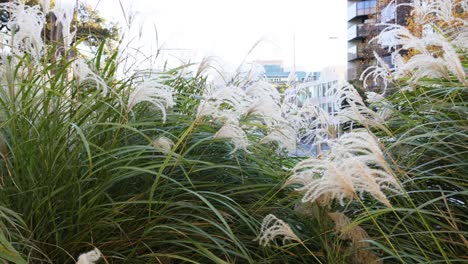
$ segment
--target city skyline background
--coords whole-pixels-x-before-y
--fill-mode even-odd
[[[237,67],[245,58],[249,62],[257,60],[281,60],[286,68],[292,68],[295,64],[297,69],[316,71],[329,66],[346,66],[346,18],[347,2],[340,0],[314,1],[298,0],[287,1],[271,0],[262,0],[250,1],[246,0],[230,1],[202,0],[197,1],[183,0],[164,1],[160,0],[103,0],[95,1],[87,0],[88,4],[99,11],[109,21],[114,21],[125,27],[130,23],[139,30],[133,30],[131,47],[137,49],[143,54],[147,55],[156,53],[158,46],[161,51],[159,62],[169,61],[175,64],[200,61],[203,57],[214,56],[226,63]]]

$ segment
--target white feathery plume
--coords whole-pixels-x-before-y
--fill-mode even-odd
[[[235,152],[240,149],[244,150],[245,152],[249,153],[251,152],[246,149],[250,145],[246,134],[236,121],[229,120],[217,131],[213,137],[213,138],[218,139],[230,139],[233,144],[234,144],[234,148],[231,152],[230,154],[234,153]]]
[[[246,109],[246,115],[252,115],[261,117],[267,126],[270,127],[274,126],[274,125],[285,121],[281,114],[281,108],[278,102],[274,100],[269,96],[265,96],[265,97],[257,99]]]
[[[296,132],[297,139],[300,140],[303,134],[303,131],[308,128],[308,124],[300,114],[301,113],[291,112],[287,112],[289,113],[285,116],[285,120],[287,120],[289,126],[293,128]]]
[[[460,82],[465,82],[466,75],[458,54],[456,49],[448,40],[448,39],[436,31],[443,31],[438,27],[437,30],[431,32],[423,36],[423,40],[427,46],[438,47],[440,48],[440,52],[442,52],[442,56],[436,56],[442,59],[440,67],[445,67],[451,72],[458,78]]]
[[[258,81],[247,87],[245,92],[246,96],[246,105],[251,105],[246,108],[246,115],[260,116],[268,127],[271,128],[276,125],[282,123],[286,122],[282,116],[281,103],[281,96],[277,89],[270,84],[264,81]]]
[[[435,47],[439,47],[441,56],[436,56],[432,53],[428,53],[425,49],[423,53],[414,55],[405,62],[399,64],[395,72],[395,77],[403,77],[411,73],[412,76],[409,82],[415,82],[424,77],[438,78],[442,77],[447,78],[449,77],[448,73],[450,72],[456,76],[461,83],[466,83],[466,74],[455,47],[443,36],[435,32],[431,32],[424,35],[422,41],[428,46]]]
[[[317,111],[316,114],[316,118],[311,124],[319,138],[328,138],[332,139],[338,137],[340,126],[340,119],[338,115],[334,115],[326,111],[319,107],[316,108]]]
[[[260,65],[254,63],[252,64],[246,64],[244,63],[240,64],[238,68],[234,70],[226,64],[221,64],[220,61],[215,69],[213,83],[216,87],[233,86],[241,87],[243,88],[249,85],[262,79],[264,75],[264,68]]]
[[[456,6],[453,0],[438,0],[436,1],[431,1],[428,5],[428,9],[432,15],[433,14],[439,20],[441,20],[448,24],[451,24],[455,22],[464,22],[466,25],[466,21],[463,20],[454,16],[453,12],[458,4]],[[465,11],[466,13],[466,8]]]
[[[273,128],[259,143],[264,144],[270,142],[277,142],[280,152],[283,148],[289,153],[295,153],[297,148],[296,141],[297,136],[296,135],[296,131],[290,126],[286,124],[281,124]]]
[[[247,96],[251,97],[249,98],[256,99],[263,98],[267,96],[272,98],[275,102],[280,102],[281,96],[281,95],[275,87],[269,83],[264,81],[258,81],[247,87],[245,91]]]
[[[337,112],[341,105],[341,100],[340,95],[337,91],[342,88],[338,85],[328,89],[326,96],[322,98],[310,98],[304,101],[300,107],[294,98],[298,95],[295,93],[287,93],[282,105],[282,112],[285,118],[296,131],[297,141],[303,142],[308,144],[312,143],[319,144],[328,138],[334,138],[338,136],[341,119],[337,114]],[[334,105],[334,111],[330,112],[321,108],[323,103]]]
[[[340,109],[337,115],[341,119],[341,123],[351,121],[359,123],[367,128],[371,127],[378,128],[386,133],[391,134],[391,133],[384,125],[384,121],[380,115],[366,106],[363,100],[359,94],[353,86],[346,84],[342,88],[337,90],[340,100],[340,105],[344,105],[345,101],[348,105],[345,107]]]
[[[298,108],[297,99],[297,90],[293,89],[287,89],[283,95],[282,106],[282,112],[285,113],[291,111],[293,111]]]
[[[286,181],[285,186],[296,184],[302,185],[295,190],[305,193],[301,202],[311,202],[318,201],[323,203],[327,203],[333,199],[337,199],[342,206],[346,200],[352,200],[357,198],[367,192],[375,198],[390,208],[391,205],[383,191],[388,190],[395,193],[399,193],[401,189],[390,168],[386,161],[378,143],[374,136],[366,132],[350,132],[333,141],[329,141],[330,149],[328,152],[324,152],[322,157],[318,158],[310,158],[299,163],[292,169],[293,175]]]
[[[418,24],[427,25],[434,30],[426,30],[421,38],[416,37],[404,26],[392,24],[384,24],[388,26],[375,38],[379,44],[394,50],[393,57],[395,68],[387,70],[377,66],[367,70],[363,74],[367,74],[364,80],[370,77],[387,79],[387,75],[396,78],[411,76],[410,82],[418,82],[422,77],[439,78],[441,77],[448,78],[450,73],[456,76],[461,83],[467,85],[466,76],[466,72],[460,60],[459,50],[461,49],[461,54],[465,53],[468,45],[468,36],[467,21],[458,18],[453,15],[457,6],[464,8],[463,4],[456,3],[450,0],[440,0],[436,1],[415,1],[409,4],[399,4],[413,6],[413,14]],[[411,57],[405,63],[397,53],[401,50],[408,50],[412,49],[420,53]],[[444,22],[446,26],[442,25],[438,28],[438,22]],[[458,23],[462,26],[452,26]],[[375,57],[379,60],[378,56]]]
[[[78,58],[74,60],[72,64],[73,74],[79,84],[81,84],[88,80],[91,81],[95,82],[97,86],[97,88],[101,90],[102,95],[106,95],[108,91],[108,87],[106,83],[102,78],[92,71],[86,62],[82,58]]]
[[[175,104],[173,97],[173,88],[163,83],[172,77],[161,74],[154,74],[150,77],[146,77],[141,81],[137,83],[137,84],[129,96],[127,107],[129,111],[136,105],[142,102],[148,102],[152,104],[156,107],[161,111],[162,115],[163,122],[167,121],[166,120],[166,110],[174,106]]]
[[[271,214],[269,214],[263,219],[259,236],[254,240],[259,242],[259,244],[263,246],[267,246],[277,237],[283,237],[282,242],[284,245],[287,240],[298,241],[296,242],[302,243],[299,237],[294,233],[289,225],[282,220]]]
[[[377,113],[383,120],[387,120],[393,115],[395,111],[393,107],[387,103],[384,103],[381,108],[377,111]]]
[[[5,6],[10,13],[10,18],[7,26],[13,30],[11,44],[12,52],[22,54],[27,53],[37,60],[40,56],[44,46],[42,36],[42,31],[44,27],[45,20],[45,16],[38,6],[27,6],[20,1],[13,1],[9,3],[0,4],[0,6]]]
[[[376,65],[371,66],[364,70],[360,76],[360,80],[363,81],[364,87],[367,87],[367,82],[370,77],[373,77],[373,83],[377,85],[377,80],[382,80],[384,85],[384,90],[385,90],[389,82],[393,81],[392,80],[393,69],[391,69],[389,65],[374,51],[374,56],[376,60]]]
[[[288,86],[294,86],[294,85],[296,82],[296,73],[295,71],[291,71],[288,76],[288,78],[287,82]]]
[[[412,8],[411,15],[414,19],[416,24],[422,25],[424,24],[428,16],[431,12],[431,9],[427,0],[413,0],[413,2],[407,3],[402,3],[396,6],[409,6]]]
[[[152,142],[152,146],[157,150],[161,152],[166,154],[171,152],[172,149],[175,144],[174,143],[171,139],[167,138],[168,137],[161,136]]]
[[[375,41],[379,44],[385,47],[388,47],[389,50],[396,49],[394,50],[409,49],[415,49],[423,53],[429,53],[426,47],[426,43],[421,39],[415,36],[405,27],[401,25],[395,24],[379,24],[388,26],[382,30],[378,36],[371,40],[371,42]]]
[[[94,264],[101,258],[102,254],[99,249],[95,248],[95,249],[86,253],[84,253],[80,255],[76,264]]]
[[[281,114],[284,119],[295,131],[299,131],[303,126],[303,119],[300,114],[300,108],[294,101],[297,95],[285,93],[282,101],[280,106],[281,112]]]
[[[227,86],[221,88],[214,91],[208,91],[204,96],[204,98],[200,104],[197,111],[197,117],[210,116],[215,119],[223,121],[230,120],[238,120],[240,115],[244,114],[246,108],[247,102],[245,92],[237,86]]]
[[[424,54],[418,54],[413,56],[397,70],[396,75],[400,77],[407,76],[409,72],[412,76],[409,80],[410,83],[415,83],[420,79],[425,77],[436,78],[448,78],[449,76],[448,70],[443,59],[441,58],[436,58],[430,55]]]
[[[394,109],[391,105],[385,98],[382,94],[380,94],[373,92],[366,92],[367,99],[366,101],[371,104],[373,104],[373,106],[378,108],[377,112],[376,112],[382,119],[383,120],[387,120],[394,113]]]
[[[71,24],[73,19],[73,15],[75,10],[75,1],[67,0],[55,0],[55,4],[52,11],[55,15],[57,20],[56,21],[56,25],[62,25],[62,35],[64,42],[65,47],[68,47],[71,43],[74,35],[71,31]]]
[[[338,115],[335,115],[324,110],[318,105],[311,101],[305,103],[300,110],[300,114],[302,118],[302,127],[299,129],[300,133],[298,133],[298,139],[302,139],[306,143],[313,143],[320,144],[325,140],[329,138],[335,138],[338,136],[340,123],[340,119]]]
[[[44,14],[45,14],[49,13],[50,9],[50,0],[41,0],[40,4],[41,4]]]
[[[468,48],[468,26],[463,26],[465,27],[460,28],[457,34],[454,38],[451,43],[456,47],[457,47],[461,48],[465,53]],[[468,10],[466,11],[467,13],[468,11]]]
[[[384,100],[384,99],[383,95],[373,92],[366,92],[366,94],[367,100],[365,100],[369,103],[374,103],[379,102],[383,100]]]
[[[462,84],[468,85],[468,81],[466,79],[466,73],[456,49],[446,38],[439,34],[434,34],[433,42],[434,46],[437,42],[442,49],[443,53],[442,57],[448,70],[454,74]],[[464,40],[468,42],[468,38]]]

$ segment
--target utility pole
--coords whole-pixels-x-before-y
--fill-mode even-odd
[[[297,88],[296,87],[296,42],[295,33],[293,33],[293,79],[294,77],[293,85],[293,89]]]
[[[293,70],[295,73],[296,69],[296,53],[295,49],[296,47],[295,32],[293,35]]]

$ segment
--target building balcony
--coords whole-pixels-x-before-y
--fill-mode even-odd
[[[348,21],[349,21],[355,18],[364,16],[368,16],[377,12],[377,0],[368,0],[370,1],[366,1],[356,2],[348,6]]]
[[[373,37],[377,35],[387,26],[380,25],[378,26],[374,24],[360,24],[358,25],[354,25],[349,28],[348,29],[348,41],[353,41],[351,40],[366,38],[370,36]]]
[[[366,53],[363,44],[357,44],[359,45],[354,45],[348,48],[348,57],[347,55],[348,61],[351,61],[359,59],[363,59],[369,57]]]
[[[374,43],[371,44],[362,42],[361,43],[357,43],[348,48],[348,61],[359,60],[364,60],[373,59],[374,57],[374,52],[377,53],[380,57],[384,57],[389,56],[391,52],[388,51],[388,50],[381,47],[378,44]]]
[[[360,24],[362,25],[355,25],[349,28],[348,29],[348,41],[350,41],[359,38],[364,38],[368,36],[369,36],[369,29],[368,25]]]

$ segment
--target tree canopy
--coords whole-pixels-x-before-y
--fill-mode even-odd
[[[111,39],[116,40],[118,37],[118,29],[116,23],[109,23],[94,9],[91,6],[84,3],[78,3],[74,16],[72,24],[76,31],[75,39],[83,41],[90,46],[98,46],[101,41],[105,39]],[[0,30],[6,28],[6,24],[8,21],[8,11],[4,10],[0,10]],[[28,0],[24,1],[26,5],[39,5],[40,0]],[[50,21],[45,29],[46,33],[51,30],[54,26]],[[11,0],[0,0],[0,3],[6,3],[11,2]],[[50,34],[44,34],[45,38],[48,38]],[[52,0],[52,7],[54,1]]]

